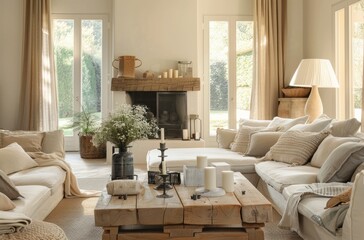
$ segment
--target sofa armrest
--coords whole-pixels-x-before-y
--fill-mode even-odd
[[[364,207],[363,203],[364,195],[364,171],[357,174],[352,190],[350,206],[347,213],[344,223],[343,230],[343,235],[342,239],[349,240],[356,240],[363,239],[364,233]]]

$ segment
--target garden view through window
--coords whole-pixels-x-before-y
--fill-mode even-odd
[[[238,123],[240,118],[249,118],[250,114],[250,102],[253,73],[253,21],[237,20],[233,18],[224,20],[208,20],[208,54],[209,97],[209,135],[214,137],[217,128],[238,128]]]

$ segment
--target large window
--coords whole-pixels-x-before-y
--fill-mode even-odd
[[[56,73],[58,88],[59,110],[59,124],[60,128],[64,128],[74,113],[82,110],[92,112],[101,116],[103,107],[102,91],[103,87],[102,84],[105,77],[105,67],[106,41],[105,27],[106,23],[105,18],[82,16],[73,16],[63,15],[61,16],[54,16],[53,21],[54,55],[55,55]],[[66,146],[79,146],[75,144],[78,139],[77,134],[71,129],[65,129],[65,134],[67,143]],[[78,150],[74,148],[68,150]]]
[[[338,6],[335,12],[335,37],[336,59],[336,71],[340,84],[339,93],[338,108],[339,118],[344,119],[354,117],[361,121],[362,103],[363,64],[363,57],[364,51],[363,47],[364,43],[364,1],[348,1],[342,6]]]
[[[208,96],[206,100],[208,112],[205,112],[205,120],[207,117],[208,127],[204,130],[211,136],[215,136],[217,128],[237,128],[239,118],[249,118],[250,112],[250,100],[253,75],[253,22],[251,18],[223,17],[206,17],[204,30],[205,58],[204,76],[209,82],[205,94]]]

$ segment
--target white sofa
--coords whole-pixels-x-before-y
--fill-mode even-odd
[[[347,137],[343,142],[348,141],[358,145],[358,149],[362,149],[362,139],[358,136],[352,137],[356,132],[360,124],[353,119],[343,122],[335,122],[330,125],[331,121],[324,118],[310,125],[303,125],[297,119],[289,121],[277,118],[270,122],[263,123],[263,126],[271,127],[275,125],[270,123],[275,121],[286,126],[278,128],[285,131],[279,133],[263,133],[267,128],[260,132],[254,130],[247,135],[237,131],[229,131],[234,137],[225,136],[225,143],[219,138],[219,131],[217,138],[220,148],[168,149],[165,153],[168,157],[164,158],[169,170],[182,171],[183,165],[195,165],[197,155],[206,155],[209,162],[226,162],[230,164],[232,170],[241,171],[271,202],[277,211],[282,215],[287,205],[288,198],[293,194],[309,184],[319,182],[334,172],[331,168],[329,163],[342,151],[337,150],[325,165],[323,158],[327,159],[331,150],[322,151],[316,146],[315,162],[310,162],[300,165],[282,161],[265,161],[260,157],[273,149],[278,149],[276,144],[286,130],[308,132],[317,132],[329,129],[325,124],[330,127],[331,133],[339,137],[326,138],[328,143],[319,141],[318,145],[321,149],[330,145],[332,139],[342,141],[341,137]],[[357,175],[352,193],[350,207],[347,213],[343,226],[333,233],[321,226],[311,218],[314,213],[323,212],[328,198],[316,196],[303,199],[298,205],[299,221],[299,227],[297,231],[302,238],[311,240],[334,239],[361,239],[364,234],[364,220],[364,208],[361,203],[364,199],[364,171]],[[358,150],[357,158],[352,162],[346,164],[350,170],[343,171],[347,175],[357,170],[364,169],[364,156],[361,155],[364,151]],[[147,159],[148,170],[157,170],[160,162],[160,152],[156,149],[148,152]],[[240,137],[249,137],[244,153],[232,151],[230,141],[235,141],[240,133]],[[279,150],[284,154],[276,154],[277,158],[285,159],[284,152],[295,155],[290,150],[294,148],[293,144]],[[247,153],[260,153],[256,156],[246,156]],[[301,142],[297,148],[307,148]],[[267,136],[273,136],[274,141],[267,140]],[[338,180],[335,175],[330,179]],[[343,176],[342,171],[337,174]],[[307,142],[315,142],[311,140]],[[333,164],[337,166],[341,164]],[[258,127],[252,124],[253,127]]]
[[[19,192],[23,197],[20,197],[12,201],[16,206],[11,212],[17,212],[22,213],[33,219],[42,220],[51,212],[64,197],[64,184],[66,177],[66,172],[61,168],[57,166],[34,166],[36,167],[26,168],[8,175],[11,181],[16,187]],[[19,146],[30,146],[35,147],[34,151],[39,150],[46,153],[51,153],[55,152],[64,157],[64,148],[63,131],[43,132],[11,132],[2,130],[0,133],[0,148],[5,147],[11,142],[19,142]],[[0,170],[3,163],[0,163]],[[34,137],[36,133],[39,137]],[[8,159],[11,161],[16,161],[12,159]]]

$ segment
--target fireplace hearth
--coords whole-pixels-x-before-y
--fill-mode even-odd
[[[186,129],[188,125],[187,112],[187,92],[183,91],[179,92],[174,91],[172,92],[165,92],[167,91],[160,92],[150,91],[152,92],[145,91],[141,92],[137,91],[132,91],[128,92],[125,92],[129,95],[132,105],[142,105],[147,106],[150,113],[156,118],[157,122],[159,128],[165,128],[165,137],[168,139],[182,139],[182,129]]]

